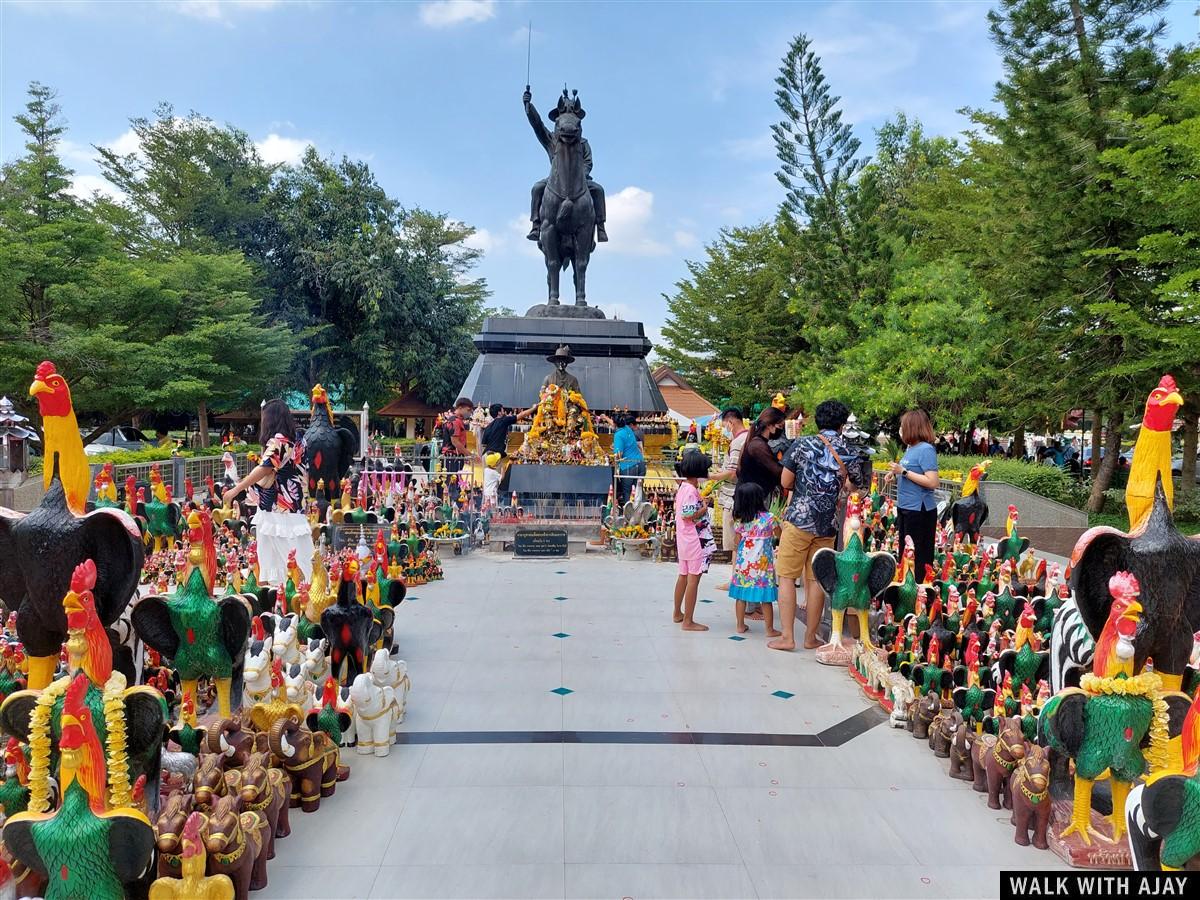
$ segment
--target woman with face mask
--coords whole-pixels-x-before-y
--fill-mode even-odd
[[[785,416],[784,411],[772,406],[763,410],[750,429],[739,460],[738,483],[749,481],[756,483],[762,488],[769,506],[781,491],[780,482],[783,467],[769,443],[783,433]]]

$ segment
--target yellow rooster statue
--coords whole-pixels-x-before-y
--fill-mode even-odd
[[[1177,389],[1175,379],[1169,374],[1165,374],[1147,399],[1127,484],[1125,498],[1130,524],[1130,533],[1139,531],[1148,518],[1153,505],[1156,482],[1161,479],[1168,506],[1173,505],[1171,434],[1176,411],[1184,402]]]

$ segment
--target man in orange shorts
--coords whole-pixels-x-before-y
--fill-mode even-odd
[[[796,579],[803,577],[805,582],[806,614],[804,649],[814,649],[822,644],[817,636],[825,599],[823,590],[813,577],[812,559],[818,549],[835,546],[837,506],[843,483],[854,489],[862,488],[862,468],[858,463],[858,454],[841,435],[851,411],[838,400],[826,400],[817,406],[814,415],[819,434],[802,437],[795,441],[784,457],[781,485],[792,492],[784,517],[780,542],[776,556],[776,571],[778,575],[781,637],[767,644],[774,650],[795,650]]]

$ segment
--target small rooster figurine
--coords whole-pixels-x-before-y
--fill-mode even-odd
[[[180,877],[162,877],[154,881],[149,887],[149,900],[234,900],[235,888],[230,876],[224,874],[206,875],[207,852],[201,834],[206,818],[202,812],[192,812],[186,820],[180,838]]]

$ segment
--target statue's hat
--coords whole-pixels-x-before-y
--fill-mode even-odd
[[[559,346],[555,353],[546,357],[547,361],[555,364],[562,362],[569,364],[575,361],[575,357],[571,354],[570,347],[564,344]]]

